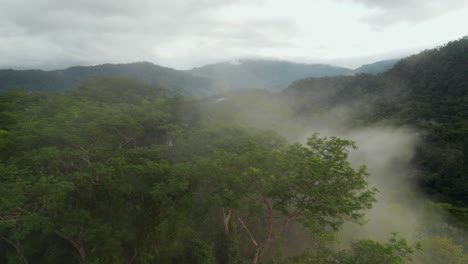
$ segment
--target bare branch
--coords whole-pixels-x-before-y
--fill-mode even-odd
[[[223,214],[224,220],[223,218],[224,226],[225,234],[228,235],[229,233],[229,221],[232,213],[232,209],[229,209],[228,212],[227,216],[224,208],[221,210],[223,210]]]
[[[237,217],[237,219],[244,230],[245,230],[249,237],[251,241],[255,246],[256,247],[258,248],[258,244],[254,238],[248,227],[247,227],[243,221],[240,217]]]

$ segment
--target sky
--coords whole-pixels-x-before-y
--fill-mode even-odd
[[[375,61],[406,56],[468,35],[468,1],[463,0],[242,0],[0,0],[0,68],[27,69],[57,69],[77,65],[93,65],[107,63],[124,63],[140,61],[148,61],[159,65],[180,69],[188,69],[211,63],[243,58],[276,59],[307,63],[327,63],[352,68]]]

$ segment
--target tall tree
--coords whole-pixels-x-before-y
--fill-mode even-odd
[[[306,146],[298,144],[273,148],[252,144],[239,153],[218,152],[211,166],[211,182],[214,192],[219,199],[223,217],[224,232],[228,236],[234,235],[230,229],[230,223],[234,222],[237,226],[237,230],[241,230],[251,243],[252,263],[258,263],[275,241],[283,235],[290,225],[296,222],[300,223],[307,229],[316,233],[325,232],[329,228],[336,231],[345,219],[358,220],[362,217],[362,211],[369,208],[375,200],[374,195],[376,190],[367,188],[366,179],[368,175],[364,166],[357,169],[352,168],[347,160],[349,148],[356,148],[351,141],[334,138],[321,138],[316,133],[307,140]]]

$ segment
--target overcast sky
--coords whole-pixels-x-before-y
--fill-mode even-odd
[[[468,34],[468,0],[214,0],[0,0],[0,68],[34,68],[51,69],[79,65],[149,61],[153,63],[178,69],[186,69],[209,63],[247,57],[271,58],[313,63],[330,63],[347,67],[353,67],[379,60],[403,56],[440,45]]]

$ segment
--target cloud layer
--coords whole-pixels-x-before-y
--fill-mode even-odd
[[[460,8],[467,6],[467,1],[463,0],[410,0],[412,1],[404,0],[351,0],[354,2],[362,4],[371,9],[369,15],[363,18],[363,20],[369,23],[376,28],[380,28],[389,26],[393,24],[402,22],[413,23],[421,22],[427,20],[458,10]]]
[[[277,0],[181,0],[177,1],[147,0],[88,0],[74,1],[52,0],[0,0],[0,68],[10,67],[17,68],[57,68],[79,64],[83,65],[116,62],[148,61],[177,68],[188,68],[211,62],[249,56],[271,57],[309,62],[321,61],[328,62],[345,57],[375,57],[374,55],[408,47],[387,42],[398,34],[409,34],[406,29],[393,29],[380,33],[373,32],[372,27],[385,28],[402,21],[421,21],[431,19],[466,6],[462,0],[440,1],[442,0],[382,1],[358,0],[313,1],[299,0],[288,2]],[[422,40],[415,46],[432,45],[433,39]],[[459,30],[449,35],[460,37]],[[448,37],[444,35],[440,38],[446,41]]]

